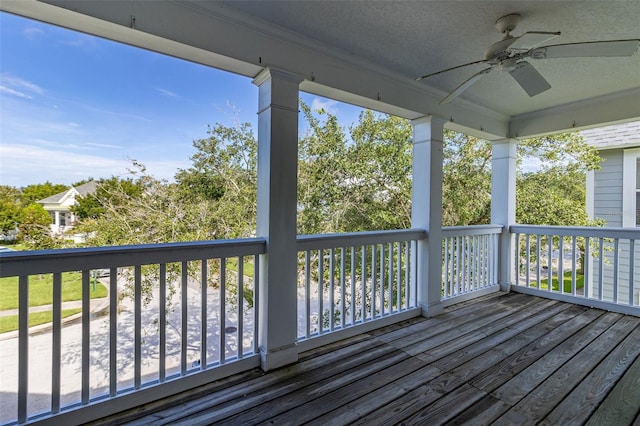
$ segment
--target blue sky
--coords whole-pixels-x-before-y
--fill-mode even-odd
[[[0,12],[0,184],[19,187],[47,181],[68,184],[90,177],[98,178],[125,174],[133,159],[145,165],[150,173],[160,178],[171,179],[178,168],[188,167],[193,153],[192,140],[206,137],[207,126],[219,123],[230,126],[237,120],[252,123],[256,129],[257,89],[248,78],[73,31]],[[308,94],[300,94],[304,101],[316,108],[322,107],[339,116],[343,125],[348,125],[357,118],[359,108]]]

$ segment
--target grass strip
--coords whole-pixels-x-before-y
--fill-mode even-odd
[[[53,291],[53,279],[52,274],[38,274],[29,277],[29,306],[39,306],[52,304]],[[18,309],[18,277],[0,278],[0,310]],[[70,301],[81,300],[82,296],[82,278],[81,273],[77,272],[62,273],[62,301]],[[99,282],[94,285],[94,281],[92,276],[91,281],[90,290],[91,298],[101,298],[107,296],[107,288]]]
[[[563,273],[563,291],[566,293],[571,293],[572,289],[572,271],[568,271]],[[578,274],[576,276],[576,290],[584,288],[584,275]],[[557,274],[552,279],[552,291],[559,291],[559,286]],[[540,288],[546,290],[548,287],[548,279],[544,279],[540,281]],[[535,286],[535,283],[532,283],[532,286]]]
[[[51,309],[46,311],[29,313],[29,327],[52,322],[52,313]],[[0,317],[0,333],[4,333],[12,331],[18,330],[18,315],[13,315],[7,316]],[[81,307],[76,309],[72,309],[62,310],[62,319],[81,312]]]

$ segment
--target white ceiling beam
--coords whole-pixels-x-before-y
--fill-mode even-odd
[[[544,110],[528,113],[513,117],[510,123],[509,136],[521,139],[555,133],[603,126],[616,123],[632,121],[640,119],[640,88],[587,100],[558,106]]]

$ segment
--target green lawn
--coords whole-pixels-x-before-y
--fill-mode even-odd
[[[48,311],[31,313],[29,316],[29,327],[51,322],[52,320],[52,311]],[[18,329],[18,315],[12,315],[10,316],[0,317],[0,333],[14,331]],[[82,309],[69,309],[67,310],[62,310],[61,314],[63,318],[76,314],[82,311]]]
[[[34,306],[47,305],[52,303],[52,274],[43,274],[41,275],[34,275],[29,277],[29,306]],[[0,310],[18,309],[18,277],[0,278]],[[62,301],[69,301],[80,300],[82,296],[81,286],[82,278],[79,272],[62,273]],[[91,298],[99,298],[107,296],[107,290],[104,285],[98,283],[94,292],[93,280],[90,286],[91,292]]]
[[[563,273],[563,291],[566,293],[571,293],[572,289],[572,271],[568,271]],[[584,288],[584,275],[576,274],[576,290]],[[559,288],[557,276],[552,278],[552,291],[559,291]],[[540,280],[540,289],[548,289],[548,279]],[[536,286],[533,283],[532,286]]]
[[[243,275],[252,278],[254,277],[254,265],[253,260],[247,261],[243,262]],[[227,261],[227,268],[232,271],[237,272],[238,268],[238,258],[232,258]]]

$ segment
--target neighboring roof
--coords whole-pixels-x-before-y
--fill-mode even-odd
[[[71,189],[67,190],[59,193],[37,201],[38,203],[45,204],[51,204],[60,203],[65,197],[69,192]]]
[[[75,189],[78,193],[80,196],[84,196],[95,193],[96,190],[98,185],[97,181],[92,180],[79,186],[75,187]]]
[[[591,129],[580,131],[585,141],[599,150],[632,147],[640,147],[640,121],[631,122]]]
[[[69,189],[59,193],[37,201],[38,203],[43,204],[58,204],[64,201],[68,196],[72,192],[78,195],[83,196],[94,193],[97,187],[97,181],[90,181],[86,183]]]

